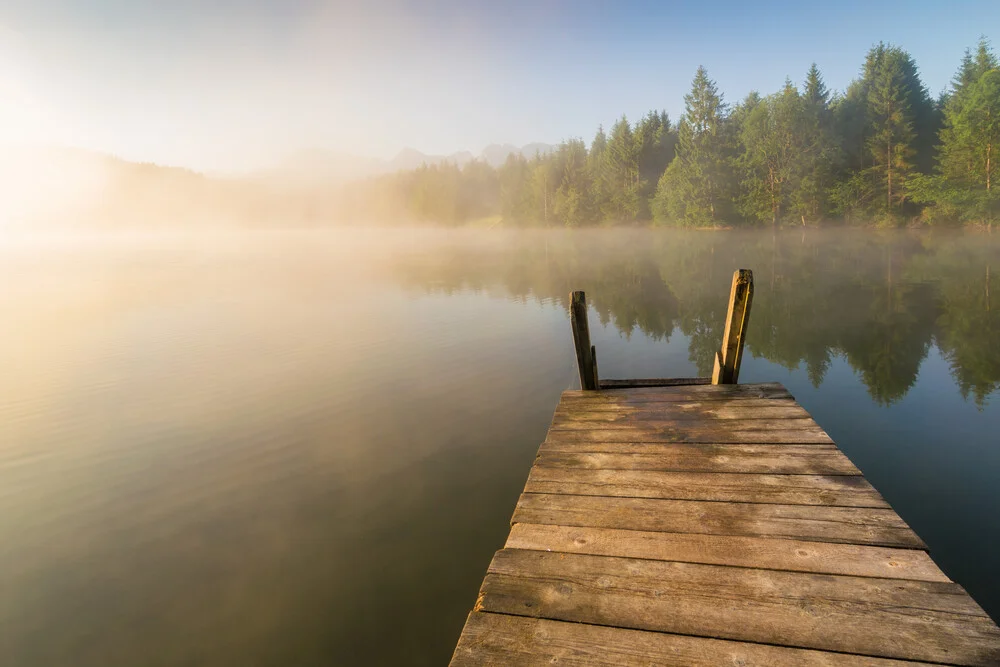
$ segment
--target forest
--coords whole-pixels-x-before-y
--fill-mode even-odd
[[[842,92],[830,91],[814,63],[800,86],[787,79],[781,90],[765,96],[755,92],[731,106],[702,66],[695,73],[682,116],[674,123],[665,111],[652,111],[634,123],[623,116],[607,131],[600,126],[589,145],[580,137],[563,141],[552,154],[528,156],[513,153],[499,169],[475,160],[460,167],[446,162],[370,179],[346,189],[340,206],[345,217],[379,222],[420,221],[457,225],[485,219],[502,220],[505,226],[583,226],[644,223],[697,227],[772,225],[859,224],[875,226],[993,224],[1000,221],[1000,191],[997,184],[1000,147],[1000,66],[986,37],[966,52],[947,91],[932,99],[909,52],[880,42],[869,50],[858,77]]]

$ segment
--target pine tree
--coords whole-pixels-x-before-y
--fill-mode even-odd
[[[699,67],[693,80],[691,92],[685,96],[685,113],[679,125],[676,156],[659,181],[653,213],[658,219],[696,225],[713,225],[726,220],[731,199],[732,177],[729,161],[728,139],[724,125],[727,109],[714,81],[710,79],[704,67]]]
[[[825,217],[829,210],[829,192],[832,186],[834,171],[839,161],[839,150],[833,134],[832,114],[830,107],[830,94],[817,66],[814,62],[807,73],[801,100],[800,113],[797,119],[796,131],[798,151],[790,194],[790,208],[804,225],[807,219],[817,221]]]
[[[606,162],[608,157],[607,152],[607,139],[603,126],[599,126],[591,145],[587,160],[587,170],[591,189],[590,193],[591,213],[596,223],[604,220],[604,212],[610,207],[610,185],[607,178]]]
[[[968,50],[952,83],[952,90],[943,108],[944,124],[940,134],[941,145],[938,171],[934,177],[918,180],[913,189],[916,200],[933,205],[929,217],[933,220],[959,220],[992,222],[1000,216],[1000,196],[996,185],[1000,171],[1000,72],[997,59],[984,38],[979,44],[975,56]]]
[[[588,199],[589,181],[587,170],[587,152],[584,142],[578,138],[561,143],[553,159],[555,163],[555,172],[559,180],[554,199],[554,215],[564,226],[575,227],[586,223],[591,215]]]
[[[635,138],[627,118],[623,116],[613,125],[607,145],[607,157],[605,161],[607,181],[610,185],[610,197],[606,211],[606,217],[614,221],[634,221],[640,213],[639,198],[640,188],[638,154]]]
[[[740,115],[739,130],[741,154],[735,162],[740,173],[741,194],[739,208],[747,218],[776,224],[787,212],[789,201],[789,189],[799,153],[798,138],[796,133],[802,106],[800,96],[791,81],[787,79],[783,91],[762,100],[754,93],[748,98]]]
[[[873,163],[870,172],[875,191],[882,194],[881,202],[876,202],[876,209],[889,213],[897,211],[906,197],[906,183],[908,178],[916,172],[920,149],[918,130],[922,123],[925,130],[930,114],[930,102],[925,90],[917,77],[915,64],[909,54],[899,48],[880,43],[869,52],[864,71],[869,127],[866,144]]]

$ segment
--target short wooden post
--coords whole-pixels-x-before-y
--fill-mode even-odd
[[[570,313],[572,329],[576,351],[582,390],[597,390],[599,387],[596,366],[596,348],[591,345],[585,295],[584,291],[573,291],[571,295]]]
[[[726,322],[720,351],[716,353],[712,379],[712,384],[737,384],[753,295],[753,280],[752,271],[748,269],[740,269],[734,273]]]

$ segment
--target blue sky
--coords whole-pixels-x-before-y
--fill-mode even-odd
[[[882,39],[911,51],[926,85],[934,96],[948,84],[963,52],[983,34],[1000,41],[1000,2],[857,2],[853,0],[816,5],[806,2],[520,2],[272,0],[2,0],[0,8],[0,139],[64,143],[115,153],[127,158],[217,170],[251,168],[276,161],[305,148],[328,148],[361,155],[389,157],[407,145],[432,154],[479,149],[492,142],[554,142],[576,135],[590,140],[599,122],[607,126],[623,113],[634,119],[651,108],[665,108],[676,120],[696,66],[703,64],[733,103],[754,89],[765,93],[778,90],[787,75],[798,83],[814,60],[832,89],[842,89],[856,76],[868,47]]]

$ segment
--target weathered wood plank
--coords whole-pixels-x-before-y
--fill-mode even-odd
[[[758,383],[752,384],[728,385],[724,386],[707,384],[686,385],[670,387],[641,387],[612,389],[595,391],[567,390],[562,393],[562,400],[594,400],[633,401],[652,400],[656,401],[729,399],[740,397],[763,398],[788,398],[792,396],[785,387],[779,383]]]
[[[703,377],[693,377],[691,378],[652,378],[630,379],[620,379],[600,380],[599,384],[601,389],[623,389],[645,387],[669,387],[691,385],[700,385],[711,384],[711,378]]]
[[[733,405],[734,402],[726,402],[716,407],[712,402],[657,404],[653,406],[625,406],[594,408],[558,406],[553,415],[558,420],[581,422],[586,421],[633,424],[648,421],[668,420],[666,421],[693,420],[712,422],[719,420],[769,420],[786,419],[809,420],[810,424],[815,424],[808,412],[793,401],[781,401],[754,399],[744,399],[754,404],[745,406]]]
[[[617,627],[675,633],[902,659],[979,666],[1000,664],[1000,630],[958,584],[803,573],[624,558],[505,549],[496,553],[482,587],[477,610]]]
[[[656,428],[639,427],[599,429],[593,428],[576,430],[570,429],[552,429],[548,432],[547,441],[662,443],[734,443],[758,444],[777,443],[802,444],[821,444],[832,445],[833,441],[827,433],[818,427],[805,429],[771,430],[762,430],[724,429],[705,427],[695,424],[686,427],[679,423],[672,427]]]
[[[540,447],[535,466],[590,469],[653,470],[684,472],[701,472],[824,475],[860,475],[860,472],[838,448],[818,445],[742,445],[720,444],[698,445],[669,444],[647,445],[645,449],[635,453],[619,453],[591,451],[589,446],[569,447],[560,442],[547,441]]]
[[[737,384],[740,370],[753,298],[754,288],[752,271],[748,269],[740,269],[734,272],[721,349],[716,354],[712,378],[712,384]]]
[[[575,291],[570,294],[570,315],[572,331],[577,358],[582,390],[597,390],[599,386],[599,381],[597,377],[594,348],[591,344],[590,339],[586,299],[584,291]]]
[[[716,667],[723,665],[746,667],[911,667],[928,664],[834,653],[628,629],[614,628],[528,617],[474,611],[470,614],[451,662],[451,667],[529,667],[555,664],[574,667]]]
[[[653,470],[590,469],[539,466],[531,468],[524,492],[539,493],[738,502],[870,507],[889,508],[888,504],[863,476],[854,475],[764,474],[700,473]]]
[[[664,401],[658,402],[646,401],[636,402],[601,400],[585,401],[562,401],[556,406],[555,413],[567,412],[583,414],[610,413],[668,415],[673,419],[686,414],[710,413],[717,410],[750,410],[756,408],[797,408],[808,414],[793,398],[762,398],[738,397],[722,399],[699,399],[683,401]]]
[[[701,433],[708,432],[716,432],[722,434],[756,431],[776,432],[789,431],[823,433],[822,429],[811,418],[743,419],[695,419],[662,417],[639,420],[613,421],[595,420],[562,414],[556,414],[549,429],[553,431],[578,430],[593,430],[668,431],[682,434],[689,431]]]
[[[642,531],[789,538],[810,541],[885,546],[903,548],[926,548],[924,544],[894,511],[879,508],[831,507],[799,505],[759,504],[636,498],[624,498],[523,493],[519,499],[510,523],[528,523],[570,526],[585,526]]]
[[[779,383],[760,385],[699,385],[565,392],[514,512],[506,549],[497,553],[455,654],[453,664],[690,665],[807,665],[1000,664],[1000,630],[959,586],[951,582],[926,554],[924,544]]]
[[[788,539],[653,532],[577,526],[561,526],[518,523],[513,525],[505,546],[509,548],[674,561],[819,573],[943,582],[950,581],[923,550],[815,542]]]

